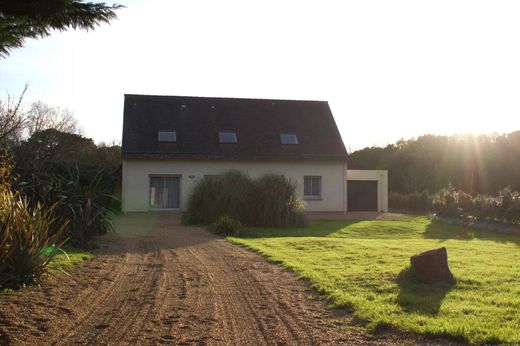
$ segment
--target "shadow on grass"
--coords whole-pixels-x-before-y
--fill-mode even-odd
[[[453,284],[437,284],[433,285],[420,283],[416,277],[410,266],[399,273],[396,281],[399,287],[399,293],[397,299],[398,303],[405,312],[413,312],[426,315],[436,315],[439,313],[440,307],[447,293],[456,286]]]
[[[423,234],[423,238],[430,239],[434,239],[447,240],[451,239],[462,240],[469,240],[473,239],[488,240],[502,243],[506,243],[510,242],[520,246],[520,236],[512,234],[505,234],[493,231],[476,229],[471,227],[459,225],[454,225],[439,221],[432,220],[426,227],[425,231]]]

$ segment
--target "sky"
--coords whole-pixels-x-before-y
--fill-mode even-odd
[[[93,31],[54,32],[50,37],[27,41],[24,48],[13,50],[10,56],[0,60],[0,98],[5,99],[6,95],[19,95],[26,83],[30,85],[24,100],[26,105],[38,100],[72,110],[83,129],[83,133],[97,142],[121,141],[124,93],[145,94],[318,100],[328,100],[348,152],[368,146],[384,145],[423,134],[436,134],[510,132],[520,128],[520,1],[389,1],[221,0],[132,0],[117,2],[127,7],[118,11],[118,19]]]

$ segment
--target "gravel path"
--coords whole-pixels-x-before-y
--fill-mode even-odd
[[[27,289],[14,293],[0,295],[0,344],[168,344],[252,345],[315,344],[411,344],[421,341],[390,332],[375,339],[354,323],[349,314],[326,309],[321,301],[310,297],[312,293],[305,284],[277,265],[269,264],[260,256],[229,243],[199,228],[179,226],[176,215],[160,214],[149,232],[145,235],[126,237],[114,234],[100,238],[100,249],[96,250],[94,258],[72,272],[71,278],[64,275],[49,281],[44,287]]]

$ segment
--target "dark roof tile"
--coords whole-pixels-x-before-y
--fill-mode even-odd
[[[254,160],[259,159],[301,159],[345,160],[347,153],[327,102],[315,101],[222,98],[169,96],[125,95],[122,153],[124,159],[138,158],[142,159],[151,158],[163,159],[186,158]],[[157,141],[158,130],[172,130],[177,132],[177,143],[161,143]],[[220,144],[218,140],[218,131],[235,131],[239,141],[235,144]],[[281,145],[280,133],[295,133],[298,137],[299,145]]]

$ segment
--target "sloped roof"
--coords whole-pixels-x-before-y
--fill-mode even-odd
[[[241,160],[286,159],[304,160],[308,159],[329,160],[346,160],[347,153],[327,102],[321,101],[307,101],[227,98],[137,95],[126,94],[125,98],[122,149],[122,156],[126,159],[189,159],[196,158]],[[239,141],[235,144],[221,144],[218,140],[218,131],[235,131]],[[178,140],[174,143],[158,142],[158,133],[160,131],[176,131]],[[293,133],[298,136],[299,145],[281,145],[280,133]]]

